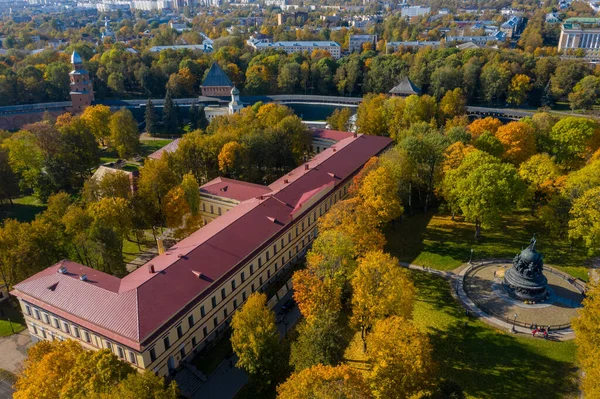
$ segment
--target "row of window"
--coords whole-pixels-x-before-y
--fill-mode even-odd
[[[40,312],[40,310],[36,308],[32,308],[29,304],[25,304],[25,311],[27,315],[32,316],[36,319],[42,321],[48,325],[52,326],[56,329],[66,333],[75,338],[83,341],[97,347],[102,348],[102,344],[98,339],[98,337],[94,337],[87,331],[75,325],[70,324],[66,321],[50,315],[45,312]],[[51,339],[55,339],[64,340],[64,338],[58,334],[30,322],[36,336],[40,336],[47,340],[48,334]],[[125,360],[125,353],[123,348],[117,345],[115,345],[117,349],[116,353],[121,359]],[[137,360],[135,354],[131,351],[129,351],[129,361],[134,364],[137,364]],[[113,345],[110,341],[105,340],[106,347],[114,353]]]
[[[207,212],[206,203],[204,202],[202,202],[202,210],[203,212]],[[215,214],[214,209],[214,207],[211,203],[210,208],[210,212],[211,214]],[[221,207],[217,207],[217,213],[218,215],[222,215],[222,211]]]

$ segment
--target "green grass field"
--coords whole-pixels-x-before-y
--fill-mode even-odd
[[[21,331],[25,329],[23,316],[19,310],[11,305],[11,299],[9,299],[0,304],[0,337],[8,336]]]
[[[471,249],[473,249],[473,260],[496,258],[511,258],[527,246],[534,233],[538,241],[537,248],[544,256],[545,263],[553,265],[574,276],[587,281],[586,252],[578,247],[571,253],[568,242],[554,239],[545,234],[543,226],[526,209],[504,217],[500,227],[492,229],[482,229],[482,237],[476,241],[474,237],[474,225],[459,217],[452,221],[450,215],[436,214],[417,214],[411,217],[405,217],[402,222],[386,228],[387,244],[386,250],[402,261],[443,270],[452,270],[469,261]]]
[[[469,398],[529,398],[533,395],[544,398],[561,398],[577,396],[577,371],[575,365],[575,345],[574,341],[556,342],[522,336],[518,337],[506,332],[502,332],[479,321],[466,316],[464,310],[451,296],[448,282],[438,277],[420,272],[411,272],[417,289],[417,299],[414,312],[414,321],[429,335],[434,347],[434,357],[438,363],[440,377],[453,380],[461,385]]]
[[[0,222],[5,219],[11,218],[23,222],[29,222],[35,219],[36,215],[42,212],[46,209],[47,205],[42,203],[35,197],[31,195],[13,199],[13,204],[8,204],[0,205]]]

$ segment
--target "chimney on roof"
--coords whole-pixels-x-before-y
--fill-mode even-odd
[[[180,259],[185,257],[184,256],[182,253],[178,253],[177,257]]]
[[[307,164],[309,163],[305,164],[305,170],[309,170],[309,164]]]
[[[357,132],[354,132],[353,135],[354,138],[357,138]]]
[[[284,184],[288,184],[289,182],[290,181],[286,178],[285,180],[284,178]]]
[[[80,280],[83,281],[87,281],[88,279],[86,274],[81,274],[79,277]]]
[[[65,274],[67,273],[67,269],[66,266],[62,265],[58,268],[57,272],[61,274]]]
[[[336,153],[336,148],[334,147],[332,147],[334,153],[335,151]]]
[[[200,272],[192,270],[193,274],[198,278],[202,278],[203,274]]]
[[[149,264],[148,266],[148,270],[150,274],[151,274],[155,273],[155,269],[153,264]]]

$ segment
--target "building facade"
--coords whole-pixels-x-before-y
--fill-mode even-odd
[[[140,268],[121,279],[71,261],[65,260],[15,285],[12,292],[19,300],[32,340],[54,340],[75,339],[89,350],[108,349],[120,358],[140,370],[151,370],[162,376],[172,373],[181,362],[203,348],[227,327],[233,313],[255,291],[264,289],[279,273],[305,254],[317,234],[316,221],[335,204],[346,196],[353,177],[371,157],[379,154],[392,144],[388,137],[353,135],[322,151],[313,158],[268,186],[269,193],[242,201],[193,234],[154,258]]]
[[[231,91],[233,90],[234,86],[230,79],[220,66],[214,61],[201,86],[201,94],[208,97],[215,96],[219,97],[231,95]]]
[[[412,17],[425,15],[430,13],[431,12],[431,8],[430,7],[422,6],[406,6],[401,9],[401,13],[402,17]]]
[[[377,48],[376,47],[377,41],[377,35],[349,35],[349,50],[352,54],[352,52],[362,52],[363,44],[370,43],[373,45],[373,49]]]
[[[311,53],[315,50],[326,50],[335,59],[339,59],[341,56],[341,47],[337,42],[329,41],[280,41],[282,42],[266,43],[248,43],[251,47],[258,51],[269,49],[277,49],[285,51],[288,54],[300,52],[305,52]]]
[[[558,51],[573,51],[578,50],[583,51],[584,55],[589,56],[600,56],[600,19],[594,18],[569,18],[561,26],[561,32],[558,47]]]

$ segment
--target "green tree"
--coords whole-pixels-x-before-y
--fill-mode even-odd
[[[170,91],[167,91],[164,102],[163,110],[162,115],[162,121],[163,127],[167,133],[179,133],[179,119],[178,110],[173,101]]]
[[[151,99],[149,98],[146,104],[145,115],[146,130],[150,135],[158,133],[161,129],[160,122],[156,113],[155,107]]]
[[[301,69],[300,65],[296,62],[289,62],[291,63],[286,63],[281,66],[277,79],[278,88],[284,93],[294,93],[299,86],[300,81],[301,77]]]
[[[304,319],[297,328],[298,333],[298,337],[291,345],[290,363],[297,372],[319,364],[328,365],[335,365],[342,357],[344,348],[340,337],[343,332],[337,317],[327,313],[310,322]]]
[[[504,147],[501,141],[493,134],[487,131],[480,135],[473,143],[474,147],[481,151],[483,151],[495,157],[502,157],[504,151]]]
[[[9,160],[9,154],[7,150],[0,146],[0,203],[2,203],[6,200],[8,200],[12,206],[13,202],[12,199],[19,194],[19,181],[17,176],[11,168]]]
[[[460,166],[456,169],[447,172],[443,182],[443,194],[446,200],[454,207],[461,210],[466,219],[475,223],[475,238],[480,238],[481,228],[494,225],[498,223],[502,214],[511,211],[524,193],[525,185],[519,177],[517,171],[513,165],[500,162],[498,158],[481,151],[475,151],[466,155]]]
[[[569,102],[572,110],[591,109],[596,104],[600,98],[600,78],[593,76],[586,76],[576,84],[572,92],[568,96]]]
[[[505,98],[508,90],[511,78],[511,72],[502,65],[489,63],[483,67],[480,79],[481,79],[481,88],[485,101],[489,103],[498,102]]]
[[[600,127],[596,121],[587,118],[567,117],[562,119],[554,125],[550,133],[550,138],[553,144],[553,152],[556,156],[557,163],[569,168],[575,168],[580,165],[592,155],[600,146]]]
[[[581,196],[573,201],[573,206],[570,212],[571,216],[569,223],[569,238],[573,240],[582,240],[588,250],[590,256],[596,255],[599,251],[600,245],[600,186],[587,191]]]
[[[268,308],[266,295],[261,293],[253,293],[242,307],[234,313],[231,323],[232,331],[231,342],[233,350],[239,358],[237,365],[245,370],[257,384],[266,387],[271,384],[278,356],[278,336],[274,313]]]
[[[139,133],[136,121],[130,111],[125,108],[123,108],[111,115],[109,126],[111,134],[111,144],[117,151],[120,158],[129,158],[135,154],[136,154],[139,148]]]

